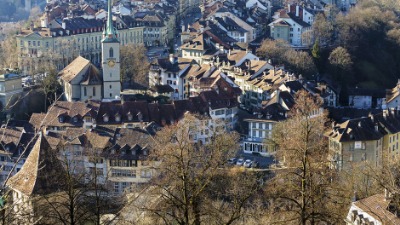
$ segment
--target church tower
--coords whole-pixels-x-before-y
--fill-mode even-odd
[[[103,94],[105,99],[113,99],[117,96],[120,97],[121,88],[120,75],[120,44],[117,31],[113,26],[112,16],[111,9],[111,1],[113,0],[108,0],[108,4],[107,21],[105,29],[103,33],[102,46],[102,58],[103,80]]]

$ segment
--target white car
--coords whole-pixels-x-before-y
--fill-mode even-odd
[[[236,165],[239,166],[243,166],[244,160],[245,159],[241,158],[237,160]]]
[[[247,159],[243,164],[245,168],[250,168],[251,167],[252,161],[249,159]]]

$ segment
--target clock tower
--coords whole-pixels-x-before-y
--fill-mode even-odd
[[[120,44],[117,31],[113,26],[112,16],[111,9],[111,1],[113,0],[108,0],[108,4],[107,21],[106,26],[103,32],[102,47],[102,59],[103,81],[103,98],[108,99],[113,99],[117,96],[120,97],[121,88],[120,75]]]

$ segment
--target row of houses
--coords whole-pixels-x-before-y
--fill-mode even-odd
[[[386,162],[393,162],[399,159],[399,143],[400,121],[400,114],[398,110],[392,109],[388,109],[375,114],[371,114],[365,117],[350,119],[340,123],[333,123],[331,128],[326,134],[329,140],[329,148],[332,152],[332,156],[331,160],[334,167],[338,169],[344,169],[349,168],[353,162],[358,162],[367,161],[378,167],[383,165]]]
[[[121,194],[126,188],[146,182],[151,178],[154,173],[151,169],[156,162],[147,162],[147,157],[152,150],[151,146],[153,142],[151,138],[161,127],[177,123],[186,117],[188,113],[196,115],[200,128],[197,133],[192,134],[193,141],[200,143],[207,143],[215,131],[232,130],[237,122],[238,103],[235,98],[223,92],[218,92],[212,90],[202,92],[199,96],[184,100],[178,100],[168,104],[150,103],[145,101],[127,102],[119,100],[76,102],[59,101],[52,105],[46,113],[32,114],[29,123],[23,123],[19,125],[10,124],[2,128],[2,148],[0,160],[3,165],[7,165],[2,172],[1,182],[4,182],[12,166],[23,152],[25,154],[12,174],[18,172],[35,143],[47,143],[57,154],[65,157],[71,165],[75,172],[86,172],[97,171],[97,179],[101,182],[106,182],[111,187],[115,194]]]
[[[100,42],[107,14],[105,10],[98,8],[97,11],[87,4],[79,5],[71,5],[64,3],[53,3],[53,5],[48,4],[44,13],[40,19],[40,26],[36,26],[32,23],[28,29],[21,29],[17,36],[18,66],[25,73],[29,72],[42,63],[51,59],[57,59],[56,63],[58,70],[63,68],[79,55],[83,56],[96,65],[100,63],[101,57],[101,47]],[[128,15],[118,12],[114,9],[113,20],[114,26],[118,29],[120,41],[122,45],[133,44],[143,44],[146,46],[162,46],[167,44],[176,36],[176,25],[175,5],[170,5],[163,3],[156,5],[148,6],[147,10],[137,11]]]

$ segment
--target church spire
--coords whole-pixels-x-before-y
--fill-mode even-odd
[[[118,36],[115,28],[113,27],[112,14],[111,1],[113,0],[108,0],[108,6],[107,17],[107,21],[105,29],[105,32],[103,32],[103,41],[118,41]]]

